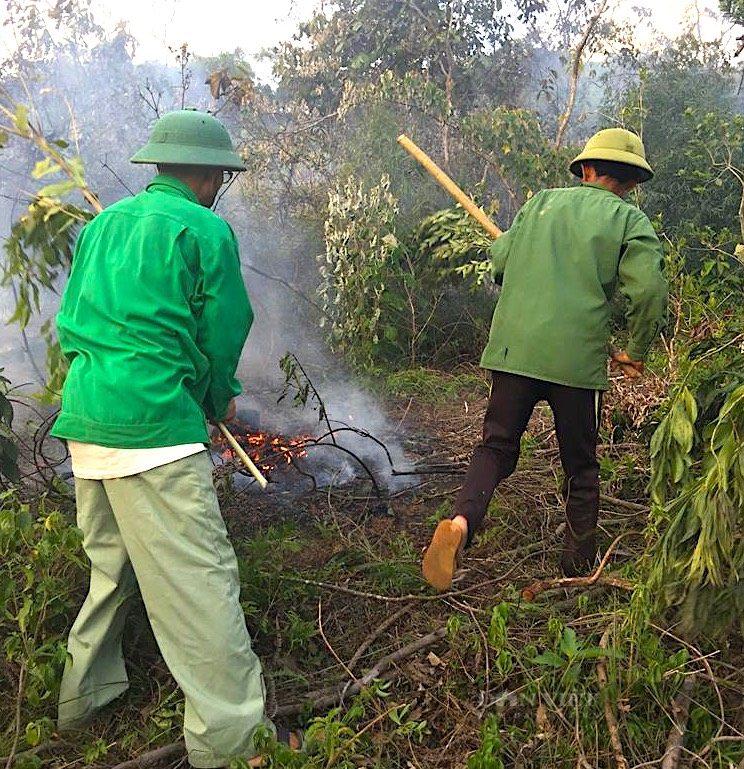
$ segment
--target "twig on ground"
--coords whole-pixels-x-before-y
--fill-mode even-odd
[[[608,680],[606,667],[603,659],[599,659],[596,665],[598,685],[603,698],[604,713],[610,736],[615,763],[618,769],[628,769],[628,763],[624,756],[616,718],[606,690]],[[608,647],[609,639],[613,626],[609,625],[603,634],[599,642],[599,647],[606,650]]]
[[[350,671],[353,671],[355,665],[370,646],[379,637],[390,627],[413,608],[413,604],[406,604],[389,617],[383,622],[363,641],[349,661],[347,666]]]
[[[602,573],[616,545],[624,535],[619,535],[609,546],[596,570],[589,577],[571,577],[540,581],[534,583],[522,591],[522,598],[527,602],[533,601],[536,596],[549,589],[580,587],[588,587],[597,584],[632,590],[635,586],[633,582],[625,579],[613,577],[601,577]]]
[[[618,507],[622,507],[633,511],[642,512],[649,512],[650,508],[648,504],[640,504],[600,493],[600,501],[608,503]]]
[[[674,722],[668,737],[662,763],[660,769],[677,769],[680,759],[689,716],[689,707],[695,684],[695,676],[691,675],[686,677],[678,693],[672,703],[672,714]]]
[[[308,703],[316,710],[336,704],[344,697],[356,694],[375,679],[386,680],[392,680],[398,676],[397,671],[392,671],[393,675],[389,675],[389,668],[396,662],[407,657],[445,637],[447,632],[446,627],[442,627],[402,647],[396,651],[384,657],[362,677],[351,684],[335,690],[322,690],[310,694],[300,703],[292,703],[277,709],[277,716],[287,715],[299,712],[305,708]]]
[[[358,681],[358,691],[388,669],[393,663],[405,658],[418,651],[445,637],[447,633],[446,627],[442,627],[402,647],[398,650],[383,658]],[[350,689],[355,689],[356,685]]]
[[[323,629],[322,612],[322,599],[318,599],[318,622],[319,632],[324,643],[333,657],[344,670],[347,675],[351,679],[356,680],[351,669],[340,658],[333,647],[328,640]]]

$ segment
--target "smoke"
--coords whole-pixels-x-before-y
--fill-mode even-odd
[[[327,351],[319,325],[312,281],[307,281],[324,246],[318,230],[307,231],[304,224],[266,215],[245,192],[240,178],[220,201],[218,211],[234,228],[240,247],[245,280],[256,317],[237,372],[245,390],[240,407],[254,409],[261,415],[262,429],[284,434],[321,436],[330,432],[329,441],[343,448],[312,448],[312,461],[325,463],[337,481],[371,472],[383,486],[393,483],[392,466],[405,463],[395,430],[373,396],[363,392],[338,358]],[[61,55],[40,66],[34,77],[2,81],[17,101],[33,104],[32,120],[38,120],[46,137],[71,140],[68,154],[79,153],[84,162],[88,183],[105,205],[142,189],[156,169],[129,164],[128,157],[147,140],[158,107],[161,113],[181,106],[183,81],[179,68],[134,64],[125,35],[104,43],[85,56]],[[43,390],[46,348],[40,333],[41,324],[56,314],[63,282],[41,298],[41,311],[22,335],[17,323],[0,326],[0,347],[5,375],[28,396]],[[33,188],[32,169],[42,157],[31,144],[16,140],[0,153],[0,232],[6,239],[12,222],[22,214]],[[287,351],[295,355],[321,399],[300,408],[293,405],[292,392],[280,401],[285,382],[278,362]],[[191,65],[187,105],[209,109],[211,98],[197,63]],[[7,323],[16,300],[12,284],[0,291],[0,318]],[[321,402],[327,418],[317,419]],[[234,137],[236,128],[221,114]]]

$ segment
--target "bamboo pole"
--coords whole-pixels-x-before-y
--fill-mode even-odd
[[[426,168],[429,173],[446,189],[453,198],[495,238],[499,237],[503,234],[501,229],[492,221],[485,214],[468,195],[466,195],[448,175],[422,150],[403,133],[396,138],[399,144]]]
[[[253,462],[228,429],[222,422],[217,422],[217,426],[229,444],[232,449],[251,473],[262,489],[267,488],[268,481],[258,468]]]

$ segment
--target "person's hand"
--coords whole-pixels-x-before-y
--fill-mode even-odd
[[[630,358],[626,352],[621,350],[611,350],[611,369],[621,371],[624,377],[630,379],[638,379],[642,377],[644,372],[644,363]]]
[[[227,408],[227,410],[221,421],[225,423],[233,421],[236,417],[236,403],[234,398],[229,401]]]

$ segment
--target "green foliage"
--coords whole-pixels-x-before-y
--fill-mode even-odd
[[[475,0],[465,3],[424,0],[414,5],[387,0],[346,0],[333,7],[331,14],[321,10],[307,23],[302,25],[294,40],[281,46],[275,58],[275,69],[282,89],[306,101],[311,107],[327,114],[338,107],[340,72],[345,81],[357,84],[373,82],[382,72],[388,71],[401,78],[411,75],[432,81],[443,90],[457,90],[474,98],[476,94],[467,83],[473,64],[479,60],[484,50],[494,51],[509,38],[514,28],[502,4],[489,0]],[[531,21],[545,6],[544,2],[532,0],[518,0],[514,4],[521,21]]]
[[[720,9],[725,16],[737,24],[744,25],[744,0],[719,0],[719,5]]]
[[[60,277],[68,273],[71,265],[74,241],[78,227],[89,219],[90,215],[77,207],[54,198],[43,195],[34,200],[29,206],[26,214],[13,223],[10,236],[5,243],[6,258],[4,263],[3,286],[12,283],[17,286],[18,298],[11,322],[18,322],[23,328],[27,325],[32,314],[39,311],[41,293],[46,290],[54,290]]]
[[[681,477],[676,496],[663,508],[663,515],[670,523],[653,549],[649,578],[649,586],[660,608],[673,607],[679,612],[684,632],[692,635],[701,632],[714,635],[722,633],[740,621],[744,607],[744,591],[742,587],[744,512],[744,384],[740,384],[725,400],[716,419],[704,429],[702,436],[702,455],[698,472],[692,477]],[[666,420],[671,426],[664,431],[676,429],[677,441],[691,447],[693,437],[691,420],[675,410]],[[691,418],[691,395],[684,392],[685,415]]]
[[[639,73],[639,83],[627,92],[619,109],[621,123],[641,133],[655,176],[650,183],[643,185],[641,193],[644,209],[652,215],[661,214],[665,231],[672,237],[689,235],[691,231],[709,227],[716,231],[729,227],[737,220],[740,190],[727,160],[736,168],[740,149],[737,144],[738,128],[734,100],[735,83],[727,66],[714,58],[722,52],[708,52],[693,41],[685,38],[648,61]]]
[[[503,184],[513,211],[536,192],[546,187],[565,186],[571,177],[567,169],[570,159],[576,154],[574,149],[555,150],[541,129],[537,116],[531,110],[497,107],[484,111],[473,111],[461,120],[462,139],[477,155],[490,163],[498,180]]]
[[[684,163],[677,172],[677,178],[688,185],[698,207],[697,216],[687,215],[685,222],[688,226],[695,223],[717,232],[730,226],[738,219],[740,241],[744,241],[744,221],[741,204],[744,193],[744,149],[744,117],[719,110],[704,112],[699,106],[687,108],[684,114],[685,122],[690,134],[685,151]]]
[[[352,364],[361,369],[370,368],[382,334],[390,333],[387,328],[380,328],[384,304],[383,297],[391,270],[390,252],[397,243],[394,230],[397,211],[396,200],[389,190],[389,178],[383,177],[379,184],[367,191],[362,183],[350,177],[346,182],[329,193],[328,214],[325,225],[326,251],[319,259],[321,281],[318,291],[323,303],[324,317],[320,324],[328,327],[328,340],[333,350],[344,352]]]
[[[468,758],[467,769],[507,769],[502,759],[502,743],[498,716],[491,715],[486,720],[482,729],[482,741],[481,745],[475,753]]]
[[[465,372],[460,374],[443,372],[438,370],[431,370],[420,367],[412,369],[403,369],[391,372],[386,377],[385,391],[396,397],[405,398],[414,398],[417,402],[432,403],[445,403],[460,397],[464,393],[473,400],[483,396],[488,390],[488,386],[484,377],[480,371]]]
[[[582,666],[585,661],[603,658],[622,659],[625,655],[621,650],[612,648],[603,648],[592,645],[586,640],[580,640],[573,628],[564,626],[556,622],[554,629],[555,635],[554,648],[545,650],[532,658],[533,664],[544,667],[551,677],[558,677],[557,687],[569,689],[578,684],[582,676]]]
[[[14,413],[12,402],[7,397],[9,389],[10,381],[1,374],[5,370],[0,367],[0,476],[16,484],[20,479],[20,473],[17,462],[18,456],[18,450],[13,440],[12,424]]]
[[[270,634],[276,630],[271,625],[270,610],[278,603],[286,603],[291,607],[305,590],[295,583],[283,581],[281,577],[287,566],[286,561],[303,548],[303,538],[297,527],[289,523],[284,523],[277,526],[269,526],[266,530],[243,542],[238,549],[240,557],[241,583],[246,585],[242,601],[244,612],[258,632]],[[307,640],[307,632],[296,612],[291,616],[284,615],[282,633],[293,645],[300,645]],[[287,636],[291,627],[292,633]]]
[[[293,399],[294,406],[303,408],[310,404],[311,408],[318,412],[318,421],[325,421],[330,431],[330,426],[324,403],[320,395],[297,358],[292,352],[286,352],[280,360],[280,367],[286,378],[280,395],[276,402],[281,402],[292,391],[294,392]]]
[[[390,193],[388,177],[383,177],[381,184],[366,192],[363,184],[350,179],[344,187],[331,195],[326,230],[326,251],[320,269],[322,280],[319,289],[326,317],[321,324],[330,326],[329,342],[333,348],[344,353],[355,368],[363,370],[390,363],[400,366],[402,359],[414,365],[418,360],[433,361],[446,343],[450,356],[465,350],[468,356],[482,345],[493,302],[487,295],[478,296],[479,302],[467,304],[459,296],[468,292],[468,287],[456,274],[462,269],[468,270],[473,259],[483,255],[490,241],[462,209],[445,210],[426,218],[408,238],[396,232],[397,202]]]
[[[670,397],[670,406],[667,414],[662,420],[652,436],[650,448],[652,470],[650,484],[651,500],[658,505],[662,505],[666,502],[669,491],[677,485],[689,480],[693,463],[692,448],[696,440],[697,402],[686,386],[681,386],[674,395]]]
[[[66,658],[65,637],[70,625],[71,615],[78,604],[77,588],[82,587],[85,565],[81,556],[81,532],[67,522],[63,514],[53,509],[48,509],[43,499],[35,514],[13,490],[0,493],[0,603],[4,608],[0,620],[0,636],[3,640],[3,653],[8,664],[7,670],[20,671],[16,681],[6,680],[2,687],[5,692],[14,690],[21,717],[14,727],[25,732],[28,743],[33,745],[47,729],[40,717],[54,711],[60,675]],[[33,720],[25,720],[32,712]]]
[[[441,210],[426,217],[418,224],[412,235],[411,246],[424,264],[430,264],[429,270],[434,272],[433,277],[436,282],[446,280],[455,286],[459,281],[452,280],[455,275],[460,275],[466,278],[474,277],[472,283],[466,280],[466,284],[474,289],[486,281],[486,276],[490,276],[490,261],[487,255],[492,239],[485,231],[460,205],[452,208]],[[488,215],[492,218],[494,212],[489,210]]]

